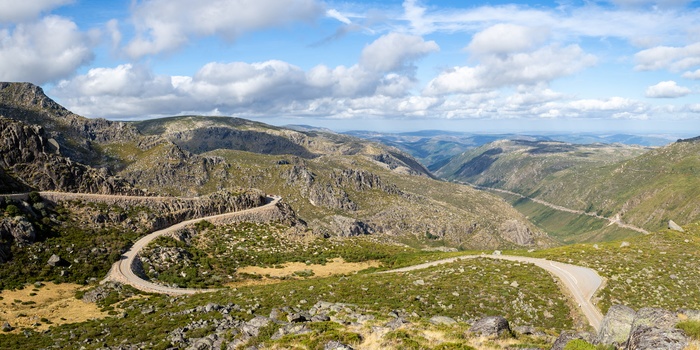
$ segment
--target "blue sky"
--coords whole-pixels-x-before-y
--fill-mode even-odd
[[[469,131],[578,131],[700,134],[700,10],[697,1],[680,0],[542,1],[445,1],[187,0],[82,1],[78,0],[0,0],[0,81],[27,81],[43,86],[48,94],[74,112],[83,115],[124,121],[183,114],[225,115],[247,118],[275,124],[308,124],[340,130],[365,129],[396,131],[430,129]]]

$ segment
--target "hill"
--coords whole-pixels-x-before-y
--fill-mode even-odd
[[[391,240],[420,246],[495,247],[518,245],[547,245],[551,243],[545,235],[499,198],[467,187],[435,180],[430,172],[411,156],[395,148],[348,136],[320,131],[296,131],[238,118],[187,116],[167,118],[130,123],[83,118],[68,111],[44,95],[40,88],[30,84],[4,83],[0,87],[0,124],[5,128],[19,128],[28,132],[17,138],[29,145],[18,148],[31,151],[32,158],[24,154],[5,161],[2,168],[9,190],[54,190],[111,194],[136,193],[181,196],[207,195],[226,188],[258,188],[267,193],[280,194],[316,235],[327,236],[376,235]],[[9,150],[16,147],[17,132],[10,132],[0,142]]]
[[[511,191],[527,197],[536,199],[574,210],[586,212],[622,221],[651,231],[665,227],[669,219],[685,224],[697,221],[700,217],[700,208],[693,198],[697,198],[700,185],[698,174],[700,163],[698,155],[700,144],[694,138],[655,149],[617,145],[576,145],[564,143],[511,141],[498,141],[456,157],[436,173],[448,179],[468,182],[478,185]],[[522,201],[522,198],[511,197],[511,202]]]

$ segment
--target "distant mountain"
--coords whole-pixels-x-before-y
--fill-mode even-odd
[[[695,138],[677,142],[655,149],[617,144],[609,145],[579,145],[551,142],[498,141],[467,152],[453,159],[435,173],[440,176],[452,180],[465,181],[479,185],[503,189],[572,209],[597,213],[606,217],[618,217],[627,222],[653,231],[665,227],[669,219],[684,224],[700,220],[700,165],[700,142]]]
[[[435,130],[423,130],[414,132],[396,133],[385,133],[369,131],[349,131],[344,134],[379,142],[398,148],[410,154],[423,163],[430,171],[435,171],[446,164],[450,158],[471,149],[499,140],[550,141],[557,141],[578,144],[592,144],[596,143],[609,144],[617,143],[629,145],[652,146],[661,146],[666,145],[678,139],[678,135],[632,135],[626,134],[600,135],[584,133],[574,133],[560,134],[550,133],[514,134],[510,133],[502,134],[485,134]]]
[[[51,190],[109,193],[148,193],[164,195],[188,196],[205,195],[226,188],[255,188],[282,196],[316,235],[333,236],[373,235],[379,239],[399,241],[416,245],[444,245],[473,248],[549,245],[552,241],[500,198],[464,186],[435,180],[430,172],[413,157],[399,149],[378,143],[320,130],[300,131],[278,127],[239,118],[183,116],[127,123],[85,118],[71,113],[44,95],[40,88],[30,84],[5,83],[0,86],[0,123],[8,130],[24,130],[20,137],[16,131],[8,131],[0,141],[9,155],[14,148],[27,151],[0,164],[0,178],[8,178],[5,187],[8,191]],[[17,137],[26,145],[32,140],[32,147],[16,147]]]

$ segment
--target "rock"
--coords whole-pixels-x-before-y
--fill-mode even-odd
[[[668,224],[668,228],[671,230],[673,230],[681,232],[685,232],[683,228],[677,224],[672,220],[669,220]]]
[[[525,246],[531,246],[535,244],[535,236],[534,234],[527,225],[520,221],[512,219],[513,220],[507,220],[501,225],[500,230],[503,238],[509,241],[518,245]]]
[[[33,243],[36,238],[36,232],[32,224],[25,218],[20,216],[9,218],[4,218],[0,220],[0,238],[13,238],[16,242],[27,243]]]
[[[432,316],[434,317],[430,318],[429,322],[435,325],[449,325],[454,324],[457,322],[455,320],[449,317],[443,316]]]
[[[311,320],[311,316],[307,314],[302,312],[303,313],[292,313],[288,314],[287,318],[288,322],[293,323],[307,322]]]
[[[10,322],[4,322],[1,328],[2,331],[5,332],[9,332],[13,330],[14,328],[8,323]]]
[[[563,350],[568,343],[573,340],[577,339],[581,339],[586,341],[590,341],[591,335],[585,332],[581,332],[564,331],[560,335],[556,340],[552,346],[550,350]]]
[[[484,336],[500,336],[506,333],[510,333],[511,331],[508,321],[504,318],[500,316],[489,316],[481,319],[475,322],[469,330],[470,332],[483,335]]]
[[[330,341],[324,345],[324,350],[353,350],[355,349],[351,347],[338,341]]]
[[[312,331],[306,325],[294,324],[287,324],[279,329],[271,338],[273,340],[277,340],[281,338],[286,335],[295,335],[304,334]]]
[[[393,320],[386,323],[384,326],[394,330],[408,323],[406,320],[400,317],[398,317]]]
[[[663,329],[641,325],[634,328],[632,332],[626,350],[681,350],[685,348],[688,343],[688,338],[682,330],[673,328],[671,329]]]
[[[621,345],[625,343],[629,337],[636,312],[632,308],[622,305],[613,305],[602,320],[601,327],[596,339],[597,343],[608,345]]]
[[[633,333],[638,326],[646,326],[663,329],[673,329],[679,320],[676,314],[664,309],[658,308],[641,308],[636,314],[631,329]]]
[[[54,254],[52,254],[52,256],[48,259],[47,264],[48,265],[54,267],[58,265],[59,265],[62,260],[58,255]]]
[[[620,248],[629,247],[630,245],[630,243],[626,241],[623,241],[620,246]]]
[[[272,320],[266,317],[257,316],[252,319],[244,324],[241,328],[241,331],[249,335],[254,337],[258,335],[260,328],[267,326]]]

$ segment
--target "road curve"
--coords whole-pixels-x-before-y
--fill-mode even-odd
[[[136,241],[130,249],[124,253],[119,261],[115,262],[107,276],[103,281],[116,281],[121,283],[128,284],[137,289],[145,292],[175,295],[189,295],[197,293],[214,291],[218,289],[208,289],[176,288],[159,285],[143,279],[134,273],[133,267],[137,259],[139,252],[155,239],[161,236],[166,235],[188,226],[204,220],[216,222],[242,215],[265,210],[275,206],[282,198],[278,196],[267,196],[268,202],[263,206],[239,211],[221,214],[184,221],[164,229],[149,234]]]
[[[601,285],[603,280],[596,271],[589,268],[537,258],[505,255],[485,255],[468,255],[457,257],[444,259],[407,267],[386,271],[378,272],[381,273],[391,273],[404,272],[427,268],[441,264],[454,262],[461,259],[478,258],[488,258],[531,263],[546,270],[559,278],[570,293],[576,304],[580,306],[582,312],[586,317],[591,325],[596,331],[600,330],[603,315],[592,302],[591,298]]]

